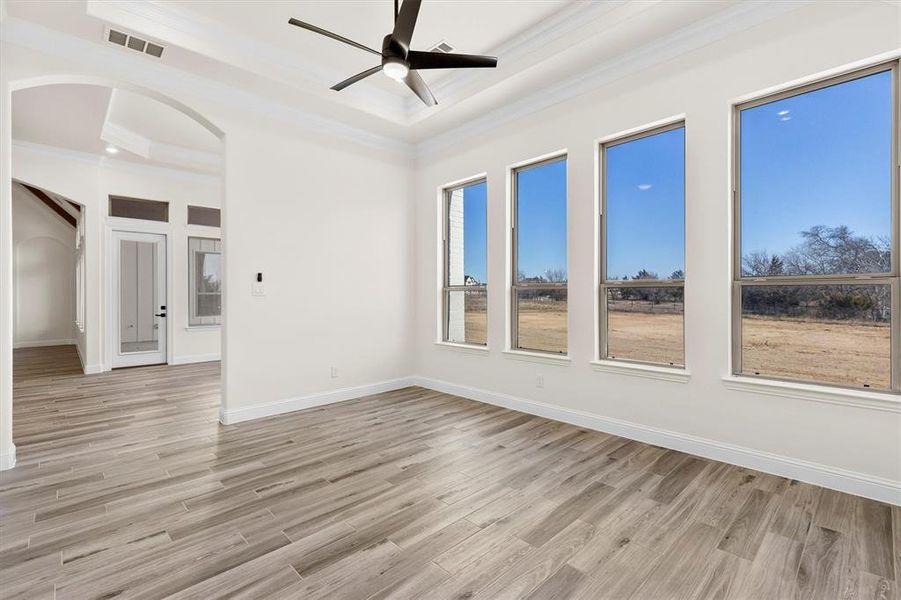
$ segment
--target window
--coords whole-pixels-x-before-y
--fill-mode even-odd
[[[221,323],[221,241],[216,239],[188,237],[189,257],[189,326],[202,326],[217,325]]]
[[[190,225],[198,225],[218,228],[221,224],[221,213],[219,209],[206,207],[189,205],[187,208],[187,223]]]
[[[677,366],[684,366],[683,304],[684,290],[685,124],[677,123],[603,144],[601,153],[603,181],[601,215],[601,283],[600,288],[601,358]]]
[[[115,217],[168,222],[169,218],[168,211],[168,203],[159,201],[141,199],[118,196],[109,196],[109,216]]]
[[[901,392],[901,345],[899,305],[898,92],[898,63],[874,67],[735,107],[735,212],[733,306],[733,370],[736,374]]]
[[[444,224],[443,341],[464,344],[487,345],[487,184],[485,179],[444,190]]]
[[[563,354],[567,353],[567,157],[560,156],[514,170],[512,177],[512,300],[511,345],[513,349]]]

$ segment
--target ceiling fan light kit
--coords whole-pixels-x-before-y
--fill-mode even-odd
[[[379,71],[394,80],[403,82],[428,106],[436,105],[437,101],[425,82],[416,71],[424,69],[493,68],[497,65],[497,58],[490,56],[410,50],[410,44],[421,4],[421,0],[405,0],[399,8],[397,0],[395,0],[395,23],[393,31],[384,37],[381,52],[329,31],[294,18],[289,19],[289,24],[314,32],[381,57],[381,64],[366,70],[332,86],[332,90],[339,91]]]

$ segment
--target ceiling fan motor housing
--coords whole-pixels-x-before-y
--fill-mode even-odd
[[[404,62],[406,65],[406,61],[408,50],[395,40],[392,34],[389,34],[384,37],[382,47],[382,62],[383,66],[387,62]]]

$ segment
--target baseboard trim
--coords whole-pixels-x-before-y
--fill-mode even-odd
[[[81,351],[80,347],[76,341],[75,346],[77,355],[81,364],[83,373],[87,375],[94,374],[98,374],[103,372],[103,365],[87,365]]]
[[[220,353],[211,353],[209,354],[187,355],[173,357],[168,364],[175,365],[190,364],[197,363],[218,361],[221,360]]]
[[[346,401],[374,394],[396,390],[414,385],[412,377],[405,377],[380,382],[307,395],[266,404],[229,410],[220,408],[220,422],[225,425],[229,425],[245,421],[268,417],[329,404]]]
[[[593,414],[508,395],[424,377],[415,376],[409,379],[413,385],[527,413],[578,426],[692,454],[706,458],[749,468],[896,505],[901,505],[901,482],[891,480],[731,444]]]
[[[11,444],[11,446],[6,453],[0,453],[0,471],[5,471],[14,468],[16,464],[16,446]]]
[[[46,340],[24,341],[16,342],[12,345],[14,349],[32,348],[68,345],[75,345],[77,340],[71,339],[53,339],[51,340]]]

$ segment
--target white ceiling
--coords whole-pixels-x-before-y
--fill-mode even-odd
[[[100,138],[112,89],[102,87],[86,86],[52,85],[18,91],[12,94],[12,138],[17,140],[94,154],[102,155],[106,145]]]
[[[521,104],[538,95],[561,97],[584,89],[584,85],[629,62],[641,63],[649,54],[684,51],[803,5],[806,0],[424,0],[412,45],[423,50],[444,39],[461,52],[498,55],[498,69],[422,72],[440,103],[427,109],[406,87],[377,74],[338,93],[328,89],[331,85],[376,64],[378,57],[288,24],[288,18],[297,17],[380,50],[382,37],[392,28],[392,0],[232,0],[225,2],[187,0],[6,0],[7,15],[74,36],[95,45],[96,50],[152,70],[167,69],[189,74],[197,85],[227,87],[288,109],[322,117],[326,121],[406,144],[431,143],[437,136],[458,128],[479,126],[500,111],[515,113]],[[155,59],[106,43],[103,29],[108,26],[138,35],[166,46],[162,59]],[[187,147],[192,142],[180,138],[180,128],[153,129],[159,143]],[[128,116],[115,113],[120,124],[134,130],[144,118],[141,112]]]
[[[44,86],[15,91],[12,95],[12,136],[14,140],[141,164],[170,167],[202,173],[217,173],[219,169],[219,140],[197,122],[177,110],[150,98],[124,90],[90,85],[65,84]],[[120,150],[113,156],[105,150],[110,144]]]
[[[173,4],[218,22],[235,31],[252,32],[256,37],[291,56],[314,58],[335,73],[343,73],[342,79],[378,64],[378,57],[308,31],[287,24],[288,17],[295,17],[364,44],[376,50],[381,50],[383,38],[393,29],[393,0],[344,0],[293,2],[267,2],[240,0],[228,2],[206,3],[189,0],[175,0]],[[473,54],[488,53],[513,37],[571,4],[574,0],[491,1],[487,0],[433,0],[424,2],[417,22],[411,47],[418,50],[429,50],[440,41],[447,41],[459,52]],[[376,86],[390,93],[407,98],[411,94],[406,88],[385,77],[371,77],[363,86]],[[430,82],[438,81],[449,72],[433,71],[422,75]]]

